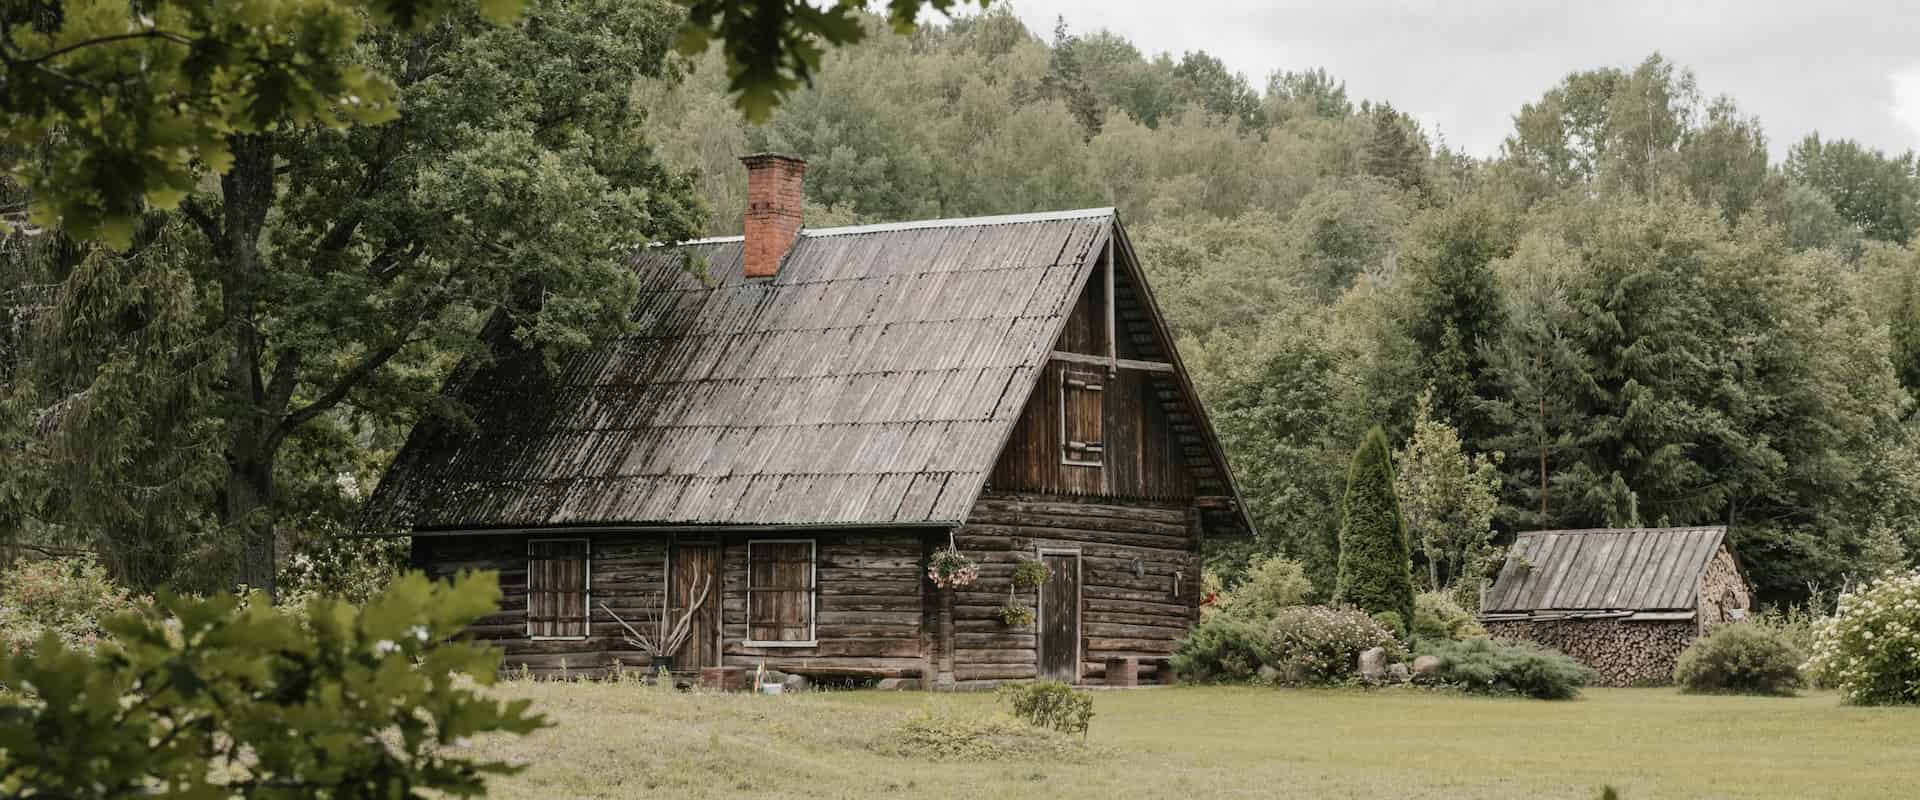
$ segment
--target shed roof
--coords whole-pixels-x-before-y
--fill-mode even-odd
[[[1531,614],[1575,612],[1627,612],[1690,611],[1696,607],[1699,582],[1713,557],[1725,543],[1725,526],[1538,531],[1519,534],[1495,583],[1483,603],[1483,615]]]
[[[1107,238],[1119,234],[1112,208],[803,231],[772,280],[744,279],[740,236],[645,248],[633,260],[641,284],[631,336],[563,358],[550,372],[539,353],[522,353],[488,365],[463,365],[446,389],[473,413],[472,425],[424,424],[417,429],[369,503],[364,525],[371,529],[525,528],[570,525],[738,525],[747,526],[957,524],[964,521]],[[686,268],[689,255],[705,262],[706,282]]]

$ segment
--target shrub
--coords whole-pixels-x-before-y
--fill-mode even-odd
[[[945,705],[924,708],[911,714],[873,740],[871,747],[882,754],[931,761],[987,761],[1020,760],[1077,761],[1084,758],[1088,749],[1080,740],[1049,730],[1023,724],[1002,714],[985,715],[964,712]]]
[[[1032,725],[1064,733],[1086,734],[1093,714],[1093,702],[1090,693],[1076,690],[1061,681],[1040,680],[1035,682],[1005,685],[999,691],[999,698],[1010,706],[1014,715]]]
[[[1560,652],[1528,643],[1507,643],[1485,637],[1433,644],[1427,652],[1441,658],[1438,680],[1466,691],[1495,694],[1516,694],[1539,699],[1567,699],[1577,696],[1579,689],[1594,676],[1589,668]]]
[[[1405,658],[1405,650],[1395,635],[1379,622],[1360,611],[1319,606],[1301,606],[1281,609],[1267,626],[1261,649],[1262,661],[1277,670],[1279,682],[1302,686],[1342,682],[1354,673],[1359,653],[1377,646],[1386,649],[1392,659]]]
[[[1842,596],[1836,614],[1818,625],[1807,669],[1817,677],[1831,682],[1849,702],[1866,705],[1920,704],[1920,569],[1904,575],[1890,575],[1871,583],[1858,592]]]
[[[1474,619],[1472,614],[1458,604],[1450,594],[1443,592],[1429,592],[1416,595],[1414,617],[1410,632],[1415,641],[1449,641],[1486,636],[1485,632]]]
[[[1398,613],[1390,611],[1380,611],[1368,616],[1399,639],[1407,639],[1408,628],[1404,620]]]
[[[90,557],[19,561],[0,571],[0,656],[32,651],[35,642],[48,635],[55,636],[65,648],[91,651],[106,635],[101,623],[111,616],[133,610],[138,604],[126,590],[112,582],[102,564]]]
[[[1250,680],[1261,666],[1264,651],[1265,625],[1224,612],[1206,616],[1179,643],[1170,661],[1171,667],[1182,680],[1201,683]]]
[[[1741,623],[1718,626],[1708,635],[1695,641],[1679,658],[1672,677],[1684,692],[1774,695],[1791,695],[1805,684],[1799,669],[1804,656],[1783,637],[1757,624]]]
[[[501,656],[483,643],[447,643],[469,623],[498,607],[497,578],[491,573],[465,576],[451,584],[434,584],[415,572],[358,609],[338,600],[312,600],[300,615],[275,610],[262,596],[162,597],[157,603],[106,621],[112,636],[92,655],[66,647],[57,635],[44,635],[33,652],[0,660],[0,734],[0,796],[15,796],[30,786],[42,797],[212,796],[411,797],[429,789],[456,795],[482,794],[486,776],[514,772],[510,764],[460,757],[451,744],[490,731],[528,732],[544,725],[523,700],[505,704],[480,696],[471,685],[492,683]]]
[[[307,600],[316,597],[337,598],[358,605],[377,595],[401,574],[408,560],[409,542],[404,538],[373,538],[323,535],[297,539],[285,566],[278,572],[279,598],[282,605],[303,606]]]
[[[1304,604],[1312,591],[1312,586],[1300,562],[1278,556],[1258,558],[1250,567],[1245,577],[1231,589],[1221,593],[1216,603],[1217,610],[1253,621],[1266,621],[1277,609]]]
[[[1334,597],[1336,604],[1351,604],[1371,613],[1386,611],[1397,613],[1402,621],[1413,618],[1413,589],[1408,536],[1396,497],[1389,447],[1384,432],[1377,426],[1369,431],[1350,462],[1339,537],[1338,573]]]

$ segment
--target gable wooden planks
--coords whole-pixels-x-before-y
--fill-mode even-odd
[[[1483,607],[1485,613],[1560,611],[1646,611],[1691,609],[1697,604],[1700,580],[1711,560],[1724,549],[1725,527],[1532,531],[1519,535]]]

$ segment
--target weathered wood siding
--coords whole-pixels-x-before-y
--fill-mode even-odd
[[[1104,453],[1101,467],[1063,464],[1060,435],[1061,413],[1061,374],[1070,367],[1057,362],[1047,366],[988,481],[996,489],[1087,497],[1113,497],[1176,500],[1193,497],[1195,488],[1178,433],[1173,429],[1161,398],[1174,392],[1168,377],[1125,369],[1106,377],[1102,392]]]
[[[923,617],[924,542],[928,534],[909,532],[838,534],[829,532],[816,535],[799,533],[763,536],[767,539],[816,538],[816,646],[807,647],[752,647],[747,645],[747,538],[727,538],[723,543],[723,600],[724,663],[729,666],[756,667],[764,662],[769,668],[812,675],[833,674],[878,677],[920,676],[924,664]]]
[[[528,636],[526,613],[528,595],[527,548],[528,538],[576,537],[571,534],[528,536],[518,535],[422,536],[412,539],[412,564],[434,578],[448,577],[466,570],[497,570],[503,596],[500,610],[477,621],[469,630],[473,636],[504,648],[503,669],[548,677],[604,674],[616,661],[629,666],[646,664],[649,657],[624,645],[618,624],[600,608],[603,603],[631,622],[638,622],[643,596],[662,591],[665,582],[668,539],[612,535],[579,536],[590,540],[590,635],[580,640],[553,639],[536,641]]]
[[[1000,607],[1008,600],[1012,572],[1018,560],[1038,558],[1041,551],[1078,551],[1081,559],[1081,679],[1097,683],[1110,656],[1133,656],[1151,661],[1166,658],[1198,617],[1200,536],[1197,514],[1189,505],[1168,502],[1103,500],[1096,502],[1077,498],[993,491],[983,494],[966,525],[955,531],[956,545],[982,565],[979,582],[953,594],[950,614],[952,658],[939,677],[961,683],[1035,678],[1039,662],[1038,635],[1032,626],[1011,629],[1000,619]],[[1031,590],[1020,592],[1020,599],[1031,606],[1037,599]],[[1142,678],[1159,674],[1154,665],[1142,666]],[[1141,575],[1135,576],[1134,560],[1141,562]]]
[[[747,614],[747,537],[677,537],[661,534],[600,534],[582,537],[591,539],[591,635],[581,640],[533,640],[527,633],[527,536],[474,534],[414,537],[412,563],[435,578],[480,569],[499,571],[503,597],[501,610],[478,621],[471,633],[504,649],[506,671],[525,669],[538,676],[601,675],[616,665],[645,666],[649,656],[624,645],[619,625],[601,609],[602,602],[631,623],[639,624],[642,600],[666,587],[668,556],[676,542],[721,546],[721,581],[709,603],[719,602],[722,620],[722,661],[727,666],[756,667],[764,661],[769,667],[801,673],[900,677],[920,675],[924,666],[923,607],[924,554],[933,535],[910,531],[859,533],[824,531],[783,533],[758,539],[816,539],[816,645],[807,647],[749,647],[745,645]]]

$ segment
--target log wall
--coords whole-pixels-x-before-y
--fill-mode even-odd
[[[939,679],[961,684],[1027,679],[1037,676],[1038,638],[1033,625],[1010,629],[998,614],[1008,597],[1012,572],[1018,560],[1037,558],[1040,550],[1072,550],[1080,553],[1082,575],[1080,629],[1081,674],[1083,682],[1100,683],[1108,657],[1131,656],[1143,659],[1141,678],[1159,677],[1156,661],[1168,657],[1199,615],[1200,531],[1197,512],[1188,504],[1149,501],[1081,498],[989,491],[978,500],[968,522],[954,533],[957,547],[981,564],[979,582],[951,594],[951,608],[939,610],[936,647],[951,646],[951,658],[940,661]],[[1036,592],[1020,592],[1020,600],[1033,608]],[[1133,561],[1141,561],[1143,575],[1134,575]]]
[[[497,570],[503,597],[499,611],[478,620],[468,631],[476,638],[504,648],[503,670],[516,672],[523,670],[540,677],[601,676],[616,664],[645,666],[649,657],[624,645],[620,626],[600,608],[603,603],[632,623],[640,617],[642,598],[663,588],[668,544],[667,538],[608,535],[574,536],[557,533],[551,536],[490,535],[414,537],[412,544],[412,565],[434,578],[448,577],[466,570]],[[590,539],[590,635],[582,640],[532,640],[527,634],[527,539],[561,537]]]
[[[723,542],[723,607],[724,662],[726,666],[756,667],[764,662],[768,668],[810,675],[852,675],[872,677],[904,677],[920,675],[925,664],[922,619],[923,545],[927,534],[903,532],[849,535],[819,534],[816,549],[816,647],[747,647],[747,538],[729,538]],[[765,538],[809,538],[807,534],[784,534]]]
[[[1559,650],[1593,668],[1600,675],[1594,685],[1619,687],[1669,683],[1678,657],[1697,636],[1697,623],[1692,620],[1664,621],[1631,621],[1613,618],[1604,619],[1515,620],[1489,621],[1481,623],[1493,638],[1511,641],[1529,641]]]
[[[728,666],[775,668],[804,674],[891,677],[919,676],[927,665],[922,606],[925,554],[933,535],[909,531],[870,533],[820,532],[771,534],[763,538],[815,538],[817,546],[815,645],[807,647],[746,647],[747,536],[685,538],[647,533],[583,535],[591,541],[591,597],[590,636],[579,640],[532,640],[527,634],[526,535],[490,534],[418,536],[413,539],[412,563],[432,577],[446,577],[463,570],[497,570],[503,595],[501,610],[480,619],[469,632],[504,649],[503,670],[545,677],[600,676],[617,666],[645,666],[648,656],[623,644],[620,625],[600,608],[603,602],[630,623],[639,624],[643,599],[659,594],[666,584],[669,554],[675,542],[721,545],[722,661]]]

